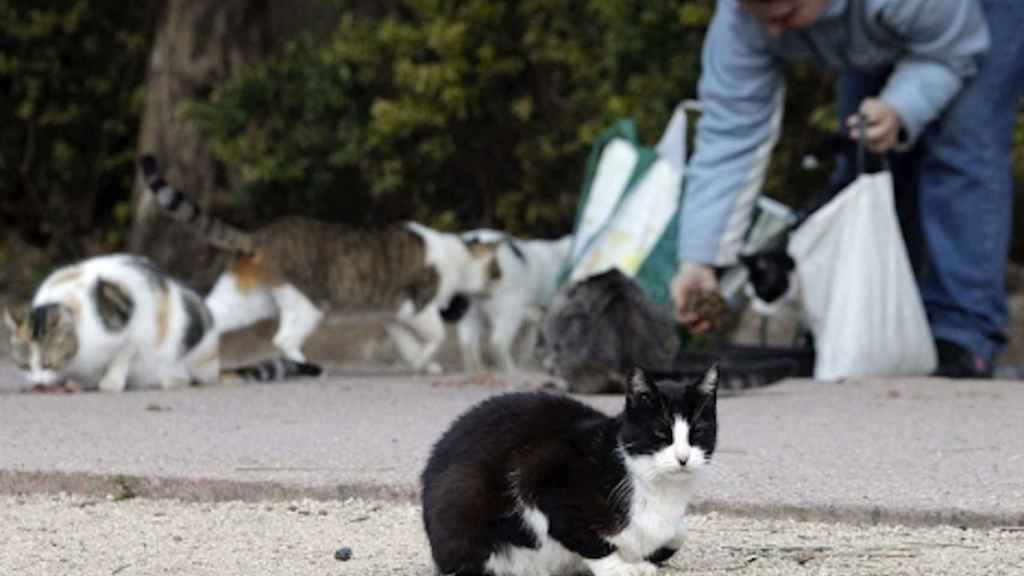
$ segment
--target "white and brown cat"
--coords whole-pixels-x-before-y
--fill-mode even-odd
[[[191,227],[211,245],[238,255],[232,266],[223,272],[206,300],[219,327],[225,331],[246,326],[277,315],[280,324],[272,342],[291,360],[304,361],[303,343],[319,324],[326,309],[345,310],[373,308],[395,310],[394,320],[387,329],[404,360],[414,369],[435,372],[441,368],[432,360],[447,336],[440,312],[457,293],[473,296],[487,292],[501,273],[494,260],[494,245],[482,243],[469,246],[456,235],[440,232],[415,223],[398,224],[378,229],[365,229],[294,216],[284,217],[254,231],[243,231],[205,214],[192,199],[169,185],[160,174],[156,159],[148,155],[139,159],[145,180],[158,205],[174,219]]]
[[[265,380],[321,373],[317,366],[281,360],[230,370],[221,370],[218,333],[209,311],[198,294],[166,274],[146,258],[128,254],[114,254],[88,259],[52,272],[37,289],[30,304],[24,308],[4,311],[4,320],[10,333],[11,357],[30,383],[42,386],[58,385],[70,379],[87,389],[96,388],[105,391],[119,391],[129,388],[170,388],[197,384],[210,384],[236,377],[246,380]]]
[[[569,252],[573,236],[567,235],[557,239],[520,239],[492,229],[478,229],[461,234],[462,238],[470,244],[485,243],[496,245],[496,260],[501,274],[487,294],[467,299],[467,309],[456,325],[465,370],[470,372],[484,370],[483,350],[489,350],[498,369],[508,371],[517,369],[513,354],[513,344],[521,330],[525,332],[522,357],[532,358],[540,324],[558,289],[561,271]]]

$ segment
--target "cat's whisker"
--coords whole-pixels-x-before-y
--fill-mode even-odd
[[[631,495],[632,489],[628,476],[624,476],[613,488],[610,492],[608,498],[609,505],[613,507],[617,507],[624,503],[625,499]]]

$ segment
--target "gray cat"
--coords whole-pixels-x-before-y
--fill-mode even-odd
[[[625,379],[635,365],[654,370],[670,370],[682,344],[672,316],[651,302],[637,283],[617,270],[613,269],[566,286],[557,293],[543,322],[539,349],[544,368],[567,381],[570,393],[624,392]]]

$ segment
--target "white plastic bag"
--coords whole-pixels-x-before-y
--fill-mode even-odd
[[[792,234],[787,249],[795,260],[805,318],[815,338],[816,356],[814,377],[826,380],[855,377],[928,375],[936,368],[936,351],[895,212],[893,182],[890,172],[863,174],[827,204],[813,214]]]

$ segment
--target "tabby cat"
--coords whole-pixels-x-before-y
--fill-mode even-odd
[[[53,271],[38,288],[29,306],[4,313],[5,323],[10,331],[12,359],[32,384],[46,386],[59,384],[70,378],[85,388],[98,388],[104,391],[120,391],[126,388],[177,387],[192,383],[211,384],[226,378],[249,380],[267,380],[299,375],[319,375],[319,367],[288,361],[269,361],[258,365],[224,371],[220,370],[219,337],[208,309],[196,293],[167,275],[146,258],[127,254],[115,254],[93,258]]]
[[[715,449],[717,433],[716,403],[717,369],[713,366],[697,381],[685,385],[672,381],[654,382],[638,368],[628,380],[624,411],[612,418],[568,396],[540,392],[508,394],[487,399],[458,418],[434,446],[421,477],[424,526],[439,574],[510,576],[575,574],[586,569],[596,576],[650,575],[680,547],[685,533],[685,511],[700,471],[708,465]]]
[[[539,350],[544,368],[565,380],[570,392],[583,393],[621,392],[631,368],[638,365],[663,370],[672,369],[680,350],[681,342],[676,324],[669,312],[660,309],[648,299],[638,283],[616,268],[563,286],[556,294],[543,321]]]
[[[398,311],[388,330],[405,361],[415,369],[440,370],[431,360],[445,339],[446,331],[440,313],[456,293],[474,295],[486,292],[501,273],[494,263],[493,244],[466,245],[457,235],[442,233],[412,222],[373,230],[361,229],[299,217],[284,217],[252,232],[242,231],[203,213],[192,199],[171,187],[160,175],[156,159],[148,154],[140,160],[145,180],[158,205],[177,221],[188,224],[210,244],[238,255],[233,265],[221,275],[206,300],[220,328],[225,331],[246,326],[263,319],[279,315],[279,328],[272,341],[290,360],[305,361],[301,346],[318,325],[326,309],[385,308]]]

